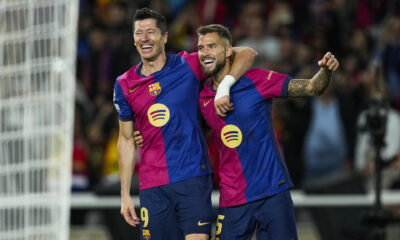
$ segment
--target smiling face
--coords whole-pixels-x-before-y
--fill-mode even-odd
[[[208,33],[204,35],[200,35],[198,41],[198,49],[199,59],[204,72],[207,76],[211,76],[217,74],[219,70],[223,68],[226,62],[226,58],[231,56],[232,52],[231,47],[224,43],[224,41],[219,37],[217,33],[213,32],[212,33]]]
[[[161,55],[165,54],[165,45],[167,41],[167,33],[162,34],[161,29],[157,27],[157,23],[155,19],[149,18],[147,19],[139,20],[135,21],[134,34],[134,39],[135,45],[138,51],[141,56],[142,60],[153,61],[157,59]]]

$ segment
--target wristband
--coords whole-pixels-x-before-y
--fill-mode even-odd
[[[230,75],[225,75],[225,76],[219,85],[217,89],[216,95],[214,101],[216,101],[220,98],[224,96],[229,96],[230,94],[230,89],[231,87],[236,81],[234,77]]]

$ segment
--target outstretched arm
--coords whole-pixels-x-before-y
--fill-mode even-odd
[[[133,134],[134,126],[132,121],[123,122],[125,121],[119,121],[119,128],[120,126],[117,148],[119,159],[119,163],[121,183],[121,213],[127,223],[134,227],[139,224],[139,219],[136,214],[133,201],[130,195],[130,188],[132,179],[132,175],[135,163],[135,144]]]
[[[231,86],[249,70],[252,66],[258,53],[254,49],[247,47],[233,47],[233,59],[231,67],[229,72],[221,82],[218,88],[214,103],[215,108],[218,115],[225,117],[227,112],[233,110],[233,106],[230,101],[229,92]]]
[[[339,67],[339,63],[337,59],[329,52],[317,63],[321,68],[319,72],[311,79],[294,79],[290,80],[288,88],[288,97],[297,97],[314,96],[321,95],[325,90],[328,86],[331,79],[332,73],[334,71]]]

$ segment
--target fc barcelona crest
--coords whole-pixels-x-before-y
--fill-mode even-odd
[[[143,229],[142,232],[143,238],[146,240],[152,239],[151,238],[150,231],[145,229]]]
[[[156,95],[160,94],[161,90],[161,86],[160,86],[159,82],[155,82],[157,83],[150,84],[149,87],[149,92],[151,96],[158,96]]]

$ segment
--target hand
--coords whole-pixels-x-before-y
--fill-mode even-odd
[[[141,147],[143,146],[143,139],[141,135],[140,136],[140,131],[134,131],[133,136],[134,134],[134,140],[136,144],[136,146]]]
[[[127,223],[132,226],[135,227],[140,224],[139,218],[137,216],[134,208],[134,204],[132,198],[129,196],[125,197],[122,197],[121,200],[121,214],[124,218]]]
[[[333,54],[330,53],[332,52],[327,52],[324,56],[319,62],[318,60],[318,64],[320,67],[324,67],[327,68],[332,71],[334,71],[339,67],[339,63],[338,61]]]
[[[224,77],[218,86],[215,98],[214,99],[214,105],[217,115],[221,116],[222,117],[226,117],[226,113],[229,111],[233,110],[233,105],[230,101],[230,97],[229,96],[230,92],[230,88],[234,85],[236,81],[234,77],[230,75],[225,75]]]
[[[233,103],[230,102],[230,98],[229,95],[228,95],[220,98],[214,102],[214,106],[216,111],[216,114],[222,117],[226,117],[227,114],[226,113],[233,110]]]

